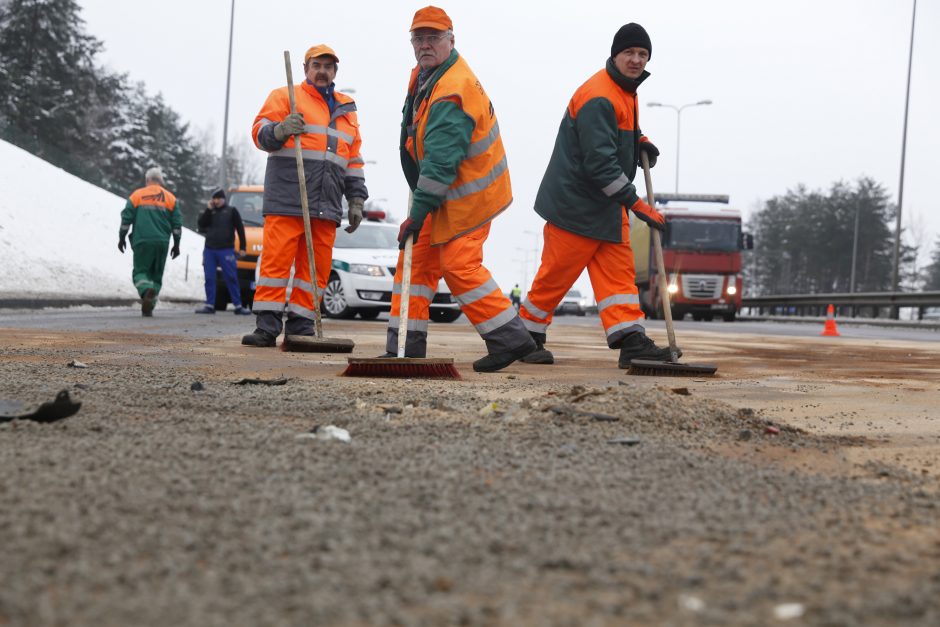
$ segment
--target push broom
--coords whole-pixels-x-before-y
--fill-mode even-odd
[[[407,233],[404,250],[402,267],[398,330],[397,356],[393,358],[348,358],[348,365],[342,376],[447,379],[461,379],[460,375],[453,363],[453,358],[405,358],[405,350],[408,322],[412,260],[413,236]],[[412,197],[409,193],[408,209],[410,209]]]
[[[286,335],[281,349],[290,352],[351,353],[355,343],[349,339],[328,339],[323,337],[319,295],[310,221],[310,216],[300,135],[294,135],[295,153],[303,218],[310,278],[314,299],[313,310],[316,336],[294,335]],[[284,51],[288,91],[291,113],[296,113],[296,107],[289,51]]]
[[[656,260],[658,284],[669,345],[670,361],[661,361],[632,359],[628,374],[658,376],[713,375],[717,370],[717,366],[705,364],[683,364],[678,361],[678,350],[674,331],[665,270],[660,233],[658,229],[650,227]],[[645,151],[640,151],[640,156],[645,178],[648,202],[651,207],[655,207],[654,195],[649,165],[648,157]]]

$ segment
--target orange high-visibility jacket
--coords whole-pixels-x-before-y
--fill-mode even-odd
[[[438,209],[432,212],[431,245],[439,245],[452,240],[483,225],[508,207],[513,200],[507,161],[494,109],[481,84],[462,57],[457,56],[456,60],[435,83],[428,97],[417,103],[413,119],[414,135],[407,138],[406,148],[419,164],[426,157],[424,143],[429,111],[436,102],[448,101],[455,103],[474,123],[469,149],[458,166],[456,179],[449,185],[419,175],[418,186],[443,198]],[[409,85],[409,93],[415,92],[419,68],[415,67],[412,73]]]
[[[305,128],[301,138],[310,217],[334,220],[338,225],[342,217],[342,198],[368,198],[360,149],[361,140],[355,102],[347,95],[334,90],[335,108],[331,115],[327,102],[313,85],[305,82],[294,87],[297,112],[304,116]],[[273,133],[274,126],[290,114],[289,94],[286,86],[271,92],[255,119],[252,129],[252,137],[257,147],[269,153],[264,182],[264,215],[280,215],[303,216],[299,196],[294,144],[295,138],[291,136],[279,143]]]

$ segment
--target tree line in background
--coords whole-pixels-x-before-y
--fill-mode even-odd
[[[185,225],[192,227],[209,189],[218,183],[221,158],[211,150],[212,140],[206,133],[199,139],[161,97],[147,94],[144,84],[104,69],[95,61],[104,44],[84,31],[84,23],[76,0],[9,0],[0,3],[0,136],[73,174],[124,197],[143,184],[143,172],[153,164],[162,167],[168,184],[181,201]],[[850,292],[855,222],[858,215],[858,229],[854,292],[891,290],[895,209],[882,185],[863,177],[853,184],[835,183],[828,192],[810,191],[801,186],[769,201],[748,221],[757,245],[744,263],[751,294]],[[917,256],[924,244],[916,233],[912,245],[902,245],[900,280],[903,289],[940,290],[940,240],[935,244],[930,263],[919,269]],[[228,184],[249,183],[258,173],[246,170],[250,158],[236,147],[228,147]]]
[[[96,62],[104,44],[84,31],[84,23],[76,0],[10,0],[0,4],[0,137],[88,181],[123,197],[144,184],[143,175],[148,166],[161,166],[168,187],[178,196],[186,225],[192,227],[210,189],[219,183],[220,157],[211,150],[211,137],[194,138],[189,126],[159,95],[149,95],[142,82],[133,82],[127,75],[110,72]],[[247,162],[235,147],[228,147],[227,184],[243,183],[255,173],[245,171]]]
[[[747,224],[755,237],[755,249],[744,263],[751,293],[765,295],[784,294],[866,292],[891,291],[893,287],[894,223],[896,219],[896,205],[892,204],[884,187],[866,176],[852,184],[837,182],[827,192],[807,190],[803,185],[767,201],[760,210],[753,214]],[[936,244],[931,264],[918,268],[922,234],[914,234],[915,245],[905,244],[902,237],[899,280],[904,291],[940,289],[940,239]],[[855,249],[855,282],[852,290],[853,247]],[[856,219],[858,226],[857,239],[855,233]]]

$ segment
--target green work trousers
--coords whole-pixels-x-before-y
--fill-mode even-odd
[[[162,282],[169,246],[169,241],[147,241],[132,243],[133,251],[133,270],[132,279],[141,298],[147,289],[152,289],[158,295],[162,286]]]

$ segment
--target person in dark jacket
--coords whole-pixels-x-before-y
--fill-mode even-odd
[[[645,333],[631,246],[628,210],[653,229],[665,230],[665,218],[639,196],[633,183],[640,151],[647,152],[651,168],[660,152],[640,131],[636,91],[649,75],[645,68],[651,56],[651,39],[641,24],[629,23],[620,28],[614,37],[607,63],[579,88],[569,102],[559,128],[553,152],[536,197],[535,212],[546,221],[541,265],[520,311],[521,319],[540,349],[537,361],[523,357],[525,363],[552,363],[543,347],[554,310],[585,268],[589,274],[609,348],[619,350],[618,367],[629,369],[632,359],[669,360],[670,350],[658,347]]]
[[[203,253],[203,262],[205,277],[206,304],[194,312],[198,314],[214,314],[216,295],[216,267],[220,268],[236,315],[250,315],[251,311],[243,306],[238,282],[234,244],[236,231],[239,239],[238,258],[244,257],[246,253],[246,235],[242,220],[236,208],[227,204],[224,190],[216,187],[213,191],[207,206],[198,217],[198,231],[205,235],[205,247]]]

